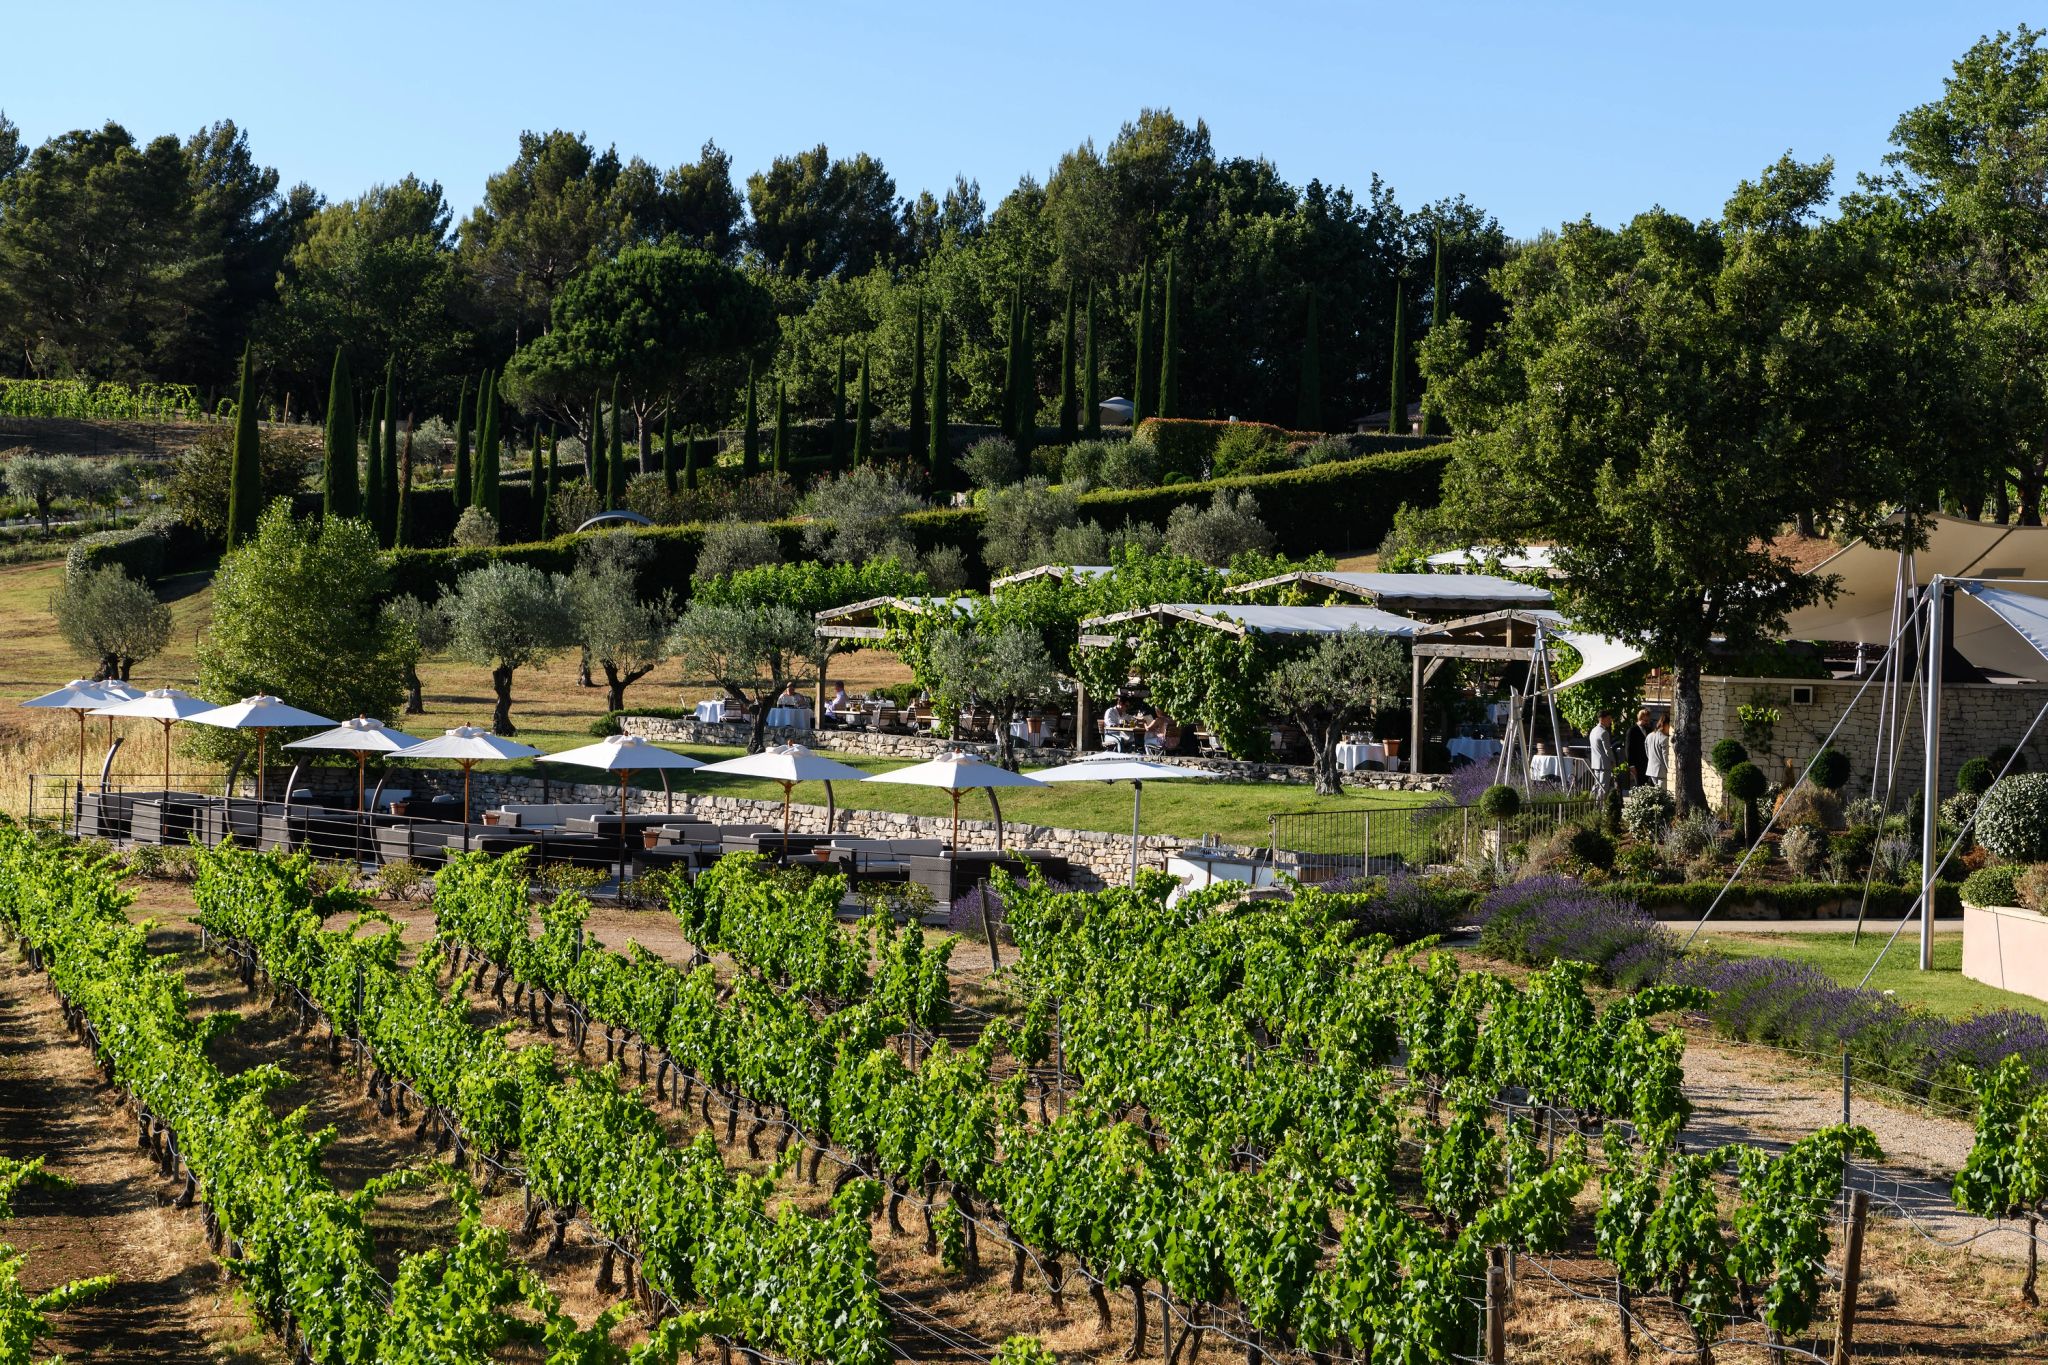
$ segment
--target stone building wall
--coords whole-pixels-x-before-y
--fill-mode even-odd
[[[1744,739],[1738,707],[1757,704],[1776,706],[1780,714],[1767,749],[1752,747],[1751,757],[1775,784],[1783,782],[1788,761],[1796,777],[1841,720],[1833,745],[1853,761],[1846,796],[1869,795],[1885,700],[1883,684],[1873,683],[1851,710],[1863,680],[1813,680],[1770,678],[1708,677],[1701,679],[1703,756],[1722,738]],[[1963,762],[2017,742],[2048,698],[2048,686],[2036,684],[1945,684],[1942,689],[1941,791],[1948,793]],[[1923,764],[1920,697],[1909,690],[1901,690],[1899,727],[1886,726],[1897,759],[1902,791],[1917,789]],[[2043,725],[2024,749],[2031,771],[2048,771],[2048,725]],[[1710,803],[1722,800],[1720,774],[1707,764],[1702,777]],[[1793,703],[1793,688],[1811,688],[1811,703]]]

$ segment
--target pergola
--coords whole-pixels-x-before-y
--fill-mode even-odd
[[[816,612],[814,616],[816,634],[819,638],[876,642],[886,638],[887,629],[882,623],[881,611],[886,608],[918,614],[950,604],[966,614],[973,614],[976,599],[971,597],[917,596],[882,596]]]
[[[1299,570],[1227,588],[1235,596],[1270,588],[1288,586],[1314,587],[1353,597],[1389,611],[1436,616],[1548,608],[1554,600],[1549,590],[1494,575],[1462,573],[1394,573]]]
[[[991,580],[991,591],[1010,585],[1047,577],[1056,578],[1065,581],[1076,579],[1093,580],[1107,575],[1113,570],[1108,565],[1080,565],[1046,564],[1029,569],[997,577]]]

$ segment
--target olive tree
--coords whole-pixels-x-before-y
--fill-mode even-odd
[[[1009,725],[1026,709],[1057,694],[1058,676],[1052,656],[1039,633],[1022,624],[1010,624],[991,631],[976,630],[971,624],[961,624],[942,633],[932,643],[927,662],[939,708],[953,714],[970,701],[982,703],[993,713],[1002,767],[1016,771],[1015,738]]]
[[[78,457],[69,455],[47,456],[23,453],[9,457],[4,465],[7,488],[17,497],[32,504],[44,531],[48,532],[55,504],[60,500],[83,495],[88,487],[86,465]]]
[[[623,710],[625,688],[654,670],[668,655],[668,637],[677,617],[674,594],[668,590],[649,600],[638,595],[638,566],[652,555],[651,547],[629,532],[615,531],[594,536],[579,548],[579,564],[567,582],[576,640],[587,658],[600,666],[606,679],[608,710]]]
[[[1338,795],[1342,789],[1335,750],[1343,730],[1370,717],[1376,710],[1399,699],[1408,667],[1401,646],[1390,638],[1349,630],[1325,637],[1305,651],[1283,659],[1270,672],[1263,691],[1273,707],[1300,727],[1312,747],[1315,790],[1320,795]]]
[[[430,604],[415,596],[404,595],[386,604],[383,612],[396,623],[402,632],[406,693],[405,714],[424,714],[422,683],[417,666],[424,659],[447,651],[452,640],[449,619],[439,604]]]
[[[669,643],[686,680],[706,682],[724,689],[734,699],[749,705],[754,715],[747,751],[760,752],[765,745],[766,718],[771,699],[810,664],[817,642],[812,617],[784,603],[693,601],[676,624]]]
[[[449,620],[451,651],[462,658],[490,667],[495,699],[491,730],[498,735],[517,734],[511,716],[513,676],[518,668],[542,665],[547,658],[574,643],[574,619],[567,580],[560,575],[548,575],[529,565],[498,561],[463,574],[439,604]]]
[[[169,640],[172,623],[170,610],[146,583],[113,564],[68,574],[62,586],[50,597],[49,608],[66,643],[96,666],[95,678],[128,680],[135,663],[161,652]]]
[[[1239,554],[1270,551],[1276,541],[1260,516],[1255,497],[1247,490],[1234,495],[1226,489],[1217,491],[1207,509],[1186,505],[1175,508],[1169,517],[1165,532],[1166,545],[1174,553],[1216,567],[1227,567]]]

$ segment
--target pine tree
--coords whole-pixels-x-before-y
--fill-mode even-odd
[[[838,352],[830,445],[830,456],[836,466],[846,453],[846,400],[847,378],[847,350],[845,340],[841,339]]]
[[[453,502],[457,513],[468,505],[472,480],[471,461],[471,445],[473,422],[473,413],[468,377],[464,376],[461,384],[456,423],[457,440],[453,480]]]
[[[537,419],[532,427],[529,484],[529,497],[533,507],[532,518],[533,533],[536,540],[545,538],[546,504],[546,470],[544,462],[541,427]]]
[[[1084,435],[1090,440],[1099,439],[1101,432],[1100,418],[1099,365],[1096,296],[1095,285],[1091,282],[1087,292],[1085,310],[1085,342],[1083,362],[1082,427]]]
[[[587,485],[601,500],[608,486],[608,478],[606,470],[606,441],[603,422],[604,410],[601,390],[594,390],[591,404],[590,435],[587,445],[585,477]]]
[[[1397,273],[1394,282],[1394,309],[1388,434],[1407,435],[1404,384],[1405,343],[1402,277]]]
[[[394,545],[398,524],[399,474],[397,397],[395,355],[387,359],[385,424],[383,431],[381,486],[385,497],[384,525],[389,531]]]
[[[261,512],[260,432],[257,409],[258,398],[252,383],[252,360],[250,348],[245,344],[238,393],[230,472],[229,503],[226,544],[232,550],[243,541],[255,535]]]
[[[1179,417],[1177,390],[1177,351],[1176,254],[1169,252],[1163,285],[1164,294],[1159,385],[1156,410],[1161,418],[1168,419]]]
[[[941,312],[936,323],[933,362],[931,370],[930,424],[928,458],[928,470],[934,489],[945,489],[950,473],[946,436],[947,420],[947,383],[948,353],[945,315]]]
[[[757,376],[755,362],[749,361],[743,432],[743,451],[742,472],[747,478],[759,473],[760,438],[757,403]]]
[[[1307,431],[1323,431],[1323,404],[1321,388],[1318,297],[1312,288],[1307,295],[1305,332],[1299,370],[1296,424],[1299,429]]]
[[[1131,399],[1133,406],[1130,431],[1135,435],[1138,427],[1148,414],[1146,402],[1147,338],[1151,324],[1151,292],[1149,262],[1143,262],[1141,266],[1137,331],[1135,344],[1134,387]]]
[[[864,465],[872,460],[871,434],[872,417],[871,348],[864,348],[862,360],[854,439],[854,463]]]
[[[1432,335],[1444,324],[1446,307],[1444,271],[1443,245],[1440,233],[1433,238],[1433,267],[1430,330]],[[1432,415],[1429,395],[1425,393],[1420,415],[1419,433],[1423,435],[1432,434]]]
[[[325,453],[323,465],[323,512],[326,517],[352,518],[360,515],[360,488],[356,457],[356,419],[352,382],[344,348],[337,345],[326,416]]]
[[[386,538],[388,529],[383,521],[385,502],[382,485],[381,428],[385,398],[383,389],[373,389],[369,413],[363,464],[362,497],[363,514],[381,543]]]
[[[1077,435],[1073,366],[1075,333],[1075,287],[1070,279],[1065,302],[1060,362],[1059,430],[1062,443],[1072,444]]]
[[[412,500],[413,454],[413,431],[408,427],[395,475],[397,492],[394,520],[393,547],[397,548],[411,545],[414,541]]]
[[[609,453],[607,459],[607,479],[605,503],[608,510],[624,507],[625,470],[622,415],[619,377],[615,375],[611,401]]]
[[[925,305],[921,295],[917,304],[912,364],[909,387],[909,449],[914,454],[925,447],[926,439],[925,427],[927,416],[925,381],[926,358],[925,339]]]
[[[676,493],[678,485],[678,471],[674,449],[672,412],[665,412],[661,440],[661,467],[666,491],[672,496]]]
[[[475,482],[472,504],[486,513],[502,527],[500,492],[500,471],[502,436],[500,406],[497,389],[498,375],[489,373],[479,397],[479,445],[477,453]]]
[[[790,427],[787,408],[786,382],[778,375],[774,427],[773,469],[776,474],[788,473]]]

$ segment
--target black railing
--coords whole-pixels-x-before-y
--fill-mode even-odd
[[[1596,824],[1601,816],[1599,801],[1582,798],[1537,799],[1498,828],[1471,807],[1442,802],[1416,807],[1282,813],[1269,816],[1269,855],[1277,868],[1288,871],[1307,883],[1492,858],[1498,841],[1509,845],[1541,839],[1563,827]]]

